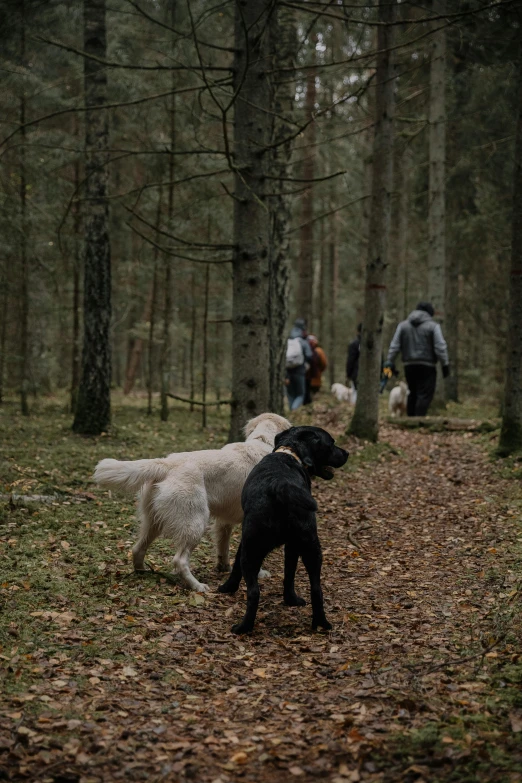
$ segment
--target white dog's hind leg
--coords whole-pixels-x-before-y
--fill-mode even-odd
[[[173,560],[173,565],[175,570],[180,576],[188,587],[193,590],[199,592],[206,592],[210,589],[207,584],[199,582],[193,575],[190,570],[189,560],[192,548],[186,548],[186,549],[176,554]]]
[[[159,526],[154,522],[154,514],[152,504],[152,486],[148,486],[143,489],[139,499],[138,514],[141,521],[138,539],[132,549],[133,563],[135,571],[139,571],[144,570],[144,559],[148,549],[155,539],[159,536],[161,531]]]
[[[232,527],[223,523],[218,519],[215,524],[214,534],[217,556],[216,567],[218,572],[230,572],[230,567],[229,550]]]
[[[265,578],[269,578],[271,577],[271,573],[268,570],[262,569],[261,568],[258,574],[258,578],[262,579]]]

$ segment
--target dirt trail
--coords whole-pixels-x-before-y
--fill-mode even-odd
[[[103,656],[104,623],[63,632],[63,640],[81,644],[94,637],[100,651],[94,661],[72,664],[72,658],[34,660],[43,673],[24,699],[14,698],[4,715],[2,736],[19,738],[0,758],[5,777],[12,780],[79,781],[86,783],[125,780],[213,782],[315,780],[347,781],[522,780],[522,701],[506,706],[491,688],[498,667],[512,665],[520,651],[510,636],[514,605],[518,600],[515,543],[521,524],[510,508],[511,483],[499,478],[474,438],[457,434],[422,434],[389,429],[381,435],[390,445],[377,460],[315,486],[324,554],[323,585],[328,616],[334,627],[329,635],[310,633],[310,606],[295,610],[281,605],[282,554],[270,556],[271,579],[264,583],[255,635],[249,638],[234,638],[228,630],[243,612],[244,595],[191,597],[166,585],[157,587],[173,592],[172,611],[166,615],[144,602],[128,609],[132,616],[121,647],[136,660],[132,666],[119,666]],[[22,717],[29,701],[47,696],[47,708],[32,720]],[[84,719],[57,719],[53,709],[61,701]],[[304,569],[299,565],[297,590],[308,599]],[[358,528],[359,550],[349,541],[348,532]],[[200,576],[214,587],[220,582],[214,574]],[[125,592],[125,579],[113,588]]]

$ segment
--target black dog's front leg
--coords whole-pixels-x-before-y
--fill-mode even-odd
[[[294,544],[286,543],[285,548],[284,575],[284,583],[283,596],[285,604],[289,606],[302,606],[306,605],[306,601],[296,594],[294,583],[299,554],[298,548]]]
[[[302,547],[302,558],[310,580],[312,611],[312,627],[315,631],[319,626],[326,630],[331,630],[332,626],[326,618],[324,608],[320,577],[321,576],[322,554],[319,540],[316,536],[315,539],[307,543],[307,545]]]
[[[235,593],[238,589],[242,578],[241,559],[242,543],[240,542],[229,578],[223,584],[218,587],[218,592],[223,593]]]

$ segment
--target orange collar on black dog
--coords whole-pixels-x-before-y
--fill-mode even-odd
[[[274,453],[281,452],[290,454],[300,465],[304,465],[303,464],[301,460],[297,454],[289,447],[285,446],[281,446],[274,451]]]

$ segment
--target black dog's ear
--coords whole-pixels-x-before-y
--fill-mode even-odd
[[[279,433],[275,436],[274,443],[274,447],[277,448],[281,445],[281,441],[287,438],[290,433],[296,428],[292,427],[290,428],[285,430]]]

